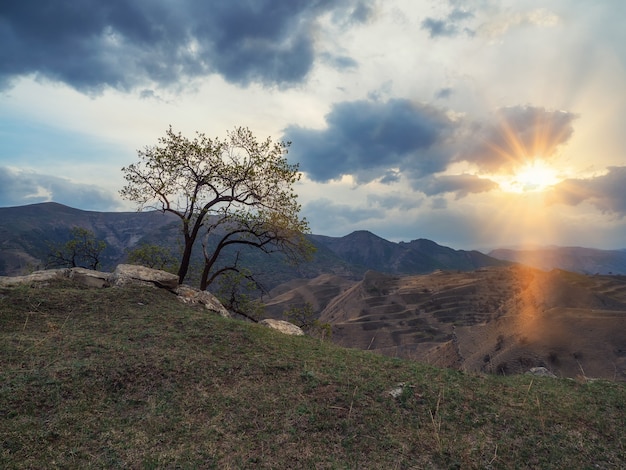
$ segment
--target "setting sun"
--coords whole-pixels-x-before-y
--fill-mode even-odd
[[[541,192],[558,183],[560,179],[556,170],[548,165],[543,160],[534,160],[521,167],[509,178],[500,182],[501,189],[507,192],[525,193],[526,192]]]

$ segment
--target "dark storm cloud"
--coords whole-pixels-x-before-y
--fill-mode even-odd
[[[344,175],[353,175],[358,183],[365,183],[378,179],[390,182],[397,180],[400,173],[411,179],[438,172],[443,171],[450,161],[451,155],[442,148],[442,144],[457,127],[442,110],[400,98],[384,102],[362,100],[335,104],[326,118],[327,127],[321,130],[290,126],[285,130],[284,139],[294,142],[289,157],[300,163],[300,169],[313,180],[323,182],[340,178]]]
[[[501,108],[490,122],[476,123],[468,130],[465,144],[456,158],[460,161],[466,161],[476,163],[484,172],[510,171],[536,157],[547,159],[554,155],[558,148],[569,140],[573,134],[573,121],[578,117],[574,113],[563,111],[550,111],[541,107],[523,106]]]
[[[569,179],[562,182],[555,186],[548,196],[549,203],[560,203],[575,206],[585,201],[589,202],[603,212],[614,213],[624,216],[626,215],[626,167],[609,167],[608,172],[604,175],[586,179]]]
[[[120,210],[120,201],[116,196],[96,186],[74,183],[67,179],[25,171],[14,171],[5,167],[0,167],[0,207],[18,206],[43,202],[52,201],[86,210],[109,211]]]
[[[498,184],[493,181],[470,174],[462,174],[460,175],[445,175],[431,178],[421,184],[418,181],[414,186],[428,196],[432,196],[447,193],[456,193],[456,200],[465,197],[471,193],[478,193],[485,192],[498,188]]]
[[[245,84],[255,81],[268,85],[290,85],[301,81],[307,76],[316,57],[315,44],[315,29],[318,16],[330,13],[334,22],[346,25],[367,21],[373,14],[372,0],[258,0],[254,2],[239,0],[124,1],[68,0],[51,0],[43,2],[25,0],[1,3],[0,10],[0,85],[8,85],[14,78],[30,74],[66,83],[80,90],[94,92],[106,86],[127,90],[147,81],[168,85],[206,74],[219,73],[232,83]],[[350,58],[337,58],[338,65],[351,65]]]

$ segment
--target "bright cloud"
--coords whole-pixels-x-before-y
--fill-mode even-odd
[[[625,142],[622,123],[626,120],[626,31],[620,19],[626,16],[625,1],[424,0],[258,0],[205,0],[110,2],[55,0],[46,2],[11,2],[0,9],[0,205],[18,205],[51,200],[87,210],[128,210],[117,194],[123,182],[121,168],[136,160],[136,150],[155,143],[169,125],[190,137],[196,130],[221,137],[236,125],[248,126],[258,136],[293,141],[288,159],[299,164],[304,176],[297,188],[304,212],[315,234],[342,235],[361,228],[393,240],[428,238],[460,248],[508,246],[524,239],[523,213],[538,242],[620,248],[626,239]],[[534,181],[536,168],[551,176]]]

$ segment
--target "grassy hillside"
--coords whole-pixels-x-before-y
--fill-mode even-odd
[[[83,289],[61,283],[42,288],[5,288],[0,290],[0,468],[526,468],[626,468],[626,386],[610,382],[537,378],[526,375],[503,377],[468,374],[338,347],[306,337],[288,337],[260,326],[224,319],[178,302],[171,294],[157,289],[137,288]]]

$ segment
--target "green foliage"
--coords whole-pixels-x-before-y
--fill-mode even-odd
[[[66,242],[62,244],[52,244],[49,251],[47,267],[81,267],[93,270],[97,270],[100,264],[102,252],[106,249],[106,243],[102,240],[97,240],[94,233],[87,229],[80,227],[75,227],[70,230],[70,239]]]
[[[176,268],[177,258],[172,254],[170,250],[162,246],[154,244],[143,243],[128,252],[127,257],[128,263],[142,265],[150,268],[162,270],[170,272],[175,272]]]
[[[263,316],[263,305],[255,299],[253,293],[258,290],[258,286],[246,269],[239,270],[229,270],[225,272],[219,278],[217,282],[217,289],[214,294],[226,309],[243,316],[256,322]]]
[[[173,131],[171,126],[157,145],[138,151],[139,162],[122,169],[127,185],[119,192],[123,197],[138,204],[139,208],[149,207],[174,214],[180,219],[184,244],[182,255],[178,269],[179,281],[183,283],[189,271],[193,249],[198,239],[203,240],[204,267],[200,279],[200,288],[204,290],[220,276],[234,266],[224,267],[217,262],[224,250],[237,245],[252,247],[268,253],[276,251],[286,254],[289,260],[307,259],[313,248],[303,235],[309,231],[307,220],[299,217],[300,208],[293,187],[300,178],[298,166],[289,164],[286,157],[290,143],[275,143],[269,138],[260,143],[247,128],[237,127],[224,140],[208,138],[205,134],[197,133],[195,138],[189,139]],[[219,239],[216,243],[208,244],[205,240],[214,235]]]
[[[302,307],[294,306],[286,310],[283,314],[286,320],[300,327],[309,335],[323,339],[331,339],[332,335],[332,327],[330,323],[322,322],[318,319],[311,304],[307,302]]]

